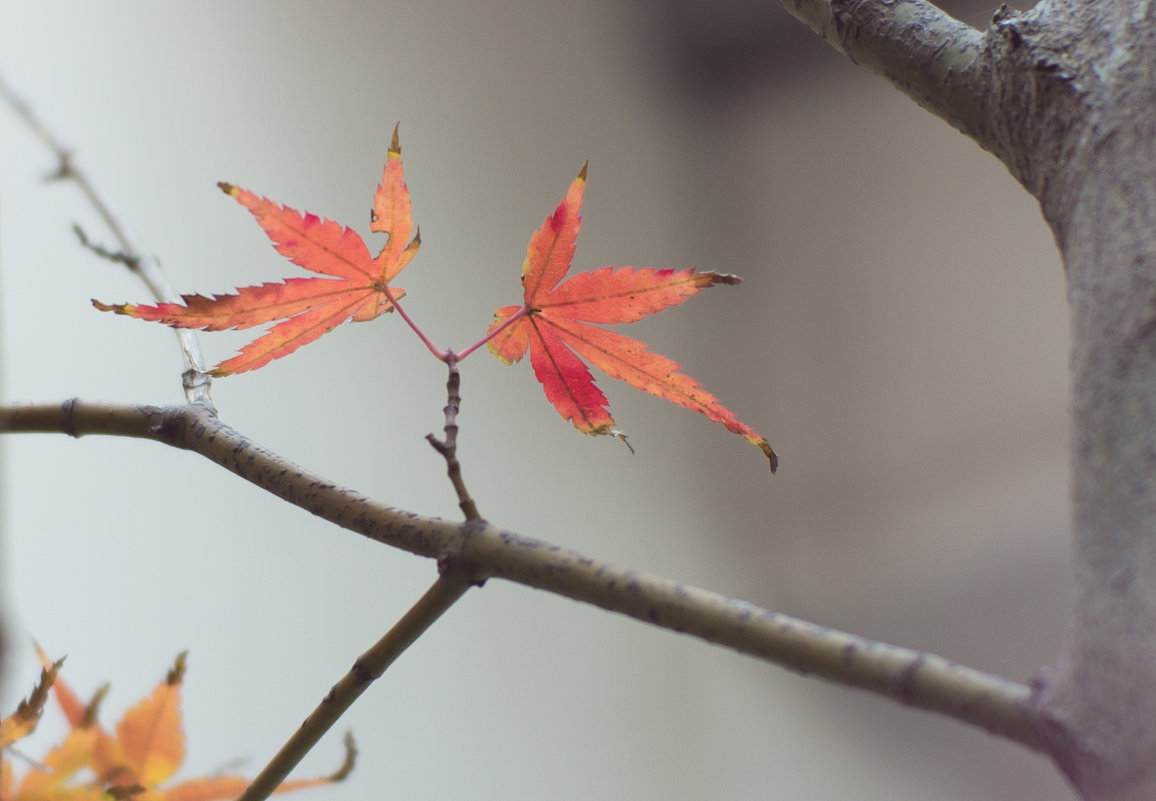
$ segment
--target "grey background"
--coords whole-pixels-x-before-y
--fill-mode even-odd
[[[440,344],[461,347],[480,336],[496,307],[515,302],[527,239],[589,158],[590,180],[575,269],[612,265],[714,268],[746,278],[630,330],[679,362],[779,449],[783,467],[773,480],[752,446],[695,415],[603,378],[616,417],[639,452],[577,434],[547,404],[527,364],[508,369],[484,353],[463,364],[462,462],[481,511],[496,524],[781,610],[1025,680],[1058,649],[1066,600],[1066,313],[1060,264],[1035,205],[991,156],[828,50],[776,9],[750,3],[419,2],[0,3],[0,69],[58,132],[181,291],[210,292],[298,273],[272,250],[252,219],[213,186],[223,179],[367,232],[366,215],[396,121],[424,247],[403,277],[411,311]],[[1071,795],[1044,760],[969,729],[519,587],[492,583],[459,605],[350,712],[363,760],[347,785],[310,792],[311,798],[476,799],[1055,799]],[[371,544],[277,501],[197,457],[143,442],[22,435],[3,440],[3,595],[14,645],[6,670],[5,709],[29,686],[35,672],[28,637],[69,658],[65,675],[82,693],[111,678],[110,717],[149,691],[180,649],[192,650],[186,688],[187,776],[212,771],[240,755],[253,774],[336,679],[434,578],[432,564]],[[132,276],[79,250],[67,229],[74,220],[105,237],[72,187],[40,185],[52,159],[6,114],[0,114],[0,306],[5,400],[180,401],[176,341],[166,329],[94,312],[88,299],[145,301]],[[397,319],[344,328],[268,369],[216,382],[213,394],[226,422],[322,475],[409,510],[451,517],[457,512],[442,464],[422,438],[440,426],[445,374]],[[341,754],[335,733],[306,762],[301,775],[329,772]],[[213,362],[229,357],[248,335],[204,335]]]

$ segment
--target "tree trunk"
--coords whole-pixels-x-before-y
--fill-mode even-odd
[[[1085,799],[1156,799],[1156,255],[1156,8],[1146,0],[1045,0],[1023,15],[1002,7],[982,34],[958,23],[924,2],[828,1],[783,4],[852,59],[884,77],[997,156],[1039,202],[1063,256],[1072,318],[1072,509],[1075,573],[1074,601],[1068,635],[1056,666],[1040,675],[1034,701],[1042,733],[1057,764]]]
[[[1057,761],[1087,799],[1156,799],[1156,532],[1156,203],[1156,101],[1156,12],[1145,2],[1101,2],[1094,4],[1057,3],[1036,18],[1046,22],[1030,51],[1056,54],[1053,78],[1069,85],[1077,103],[1063,121],[1059,163],[1041,166],[1038,196],[1064,257],[1072,319],[1072,484],[1075,575],[1075,602],[1067,640],[1054,674],[1045,682],[1040,699]]]

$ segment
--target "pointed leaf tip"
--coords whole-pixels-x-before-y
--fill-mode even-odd
[[[399,132],[400,122],[395,124],[389,149],[389,154],[400,156],[401,154],[401,150],[399,142]]]
[[[101,707],[105,699],[111,690],[111,684],[107,682],[97,688],[83,709],[83,713],[80,719],[80,728],[87,728],[96,724],[98,720]]]
[[[63,658],[51,663],[45,658],[41,659],[44,663],[39,680],[28,697],[19,703],[16,712],[0,721],[0,749],[6,748],[15,742],[29,735],[36,729],[49,695],[49,691],[63,662]]]
[[[110,311],[118,314],[132,316],[136,315],[137,306],[132,304],[106,304],[96,299],[91,299],[92,305],[97,309],[103,311]]]
[[[343,761],[339,768],[331,774],[323,778],[323,781],[330,783],[338,783],[343,781],[350,775],[354,768],[357,760],[358,750],[355,739],[351,730],[346,732],[343,741],[345,752]]]
[[[769,459],[770,469],[773,474],[777,472],[779,462],[777,454],[765,440],[760,441],[755,443],[766,455]]]
[[[171,686],[181,684],[187,667],[187,658],[188,650],[179,653],[175,659],[173,667],[168,672],[166,676],[166,684]]]
[[[628,435],[621,429],[611,425],[605,433],[610,436],[619,439],[628,449],[632,456],[637,454],[635,450],[628,440]]]
[[[235,185],[222,181],[221,181],[216,184],[225,194],[229,195],[233,195],[236,191]]]
[[[578,174],[577,179],[582,181],[586,181],[587,177],[588,165],[588,159],[583,165]]]

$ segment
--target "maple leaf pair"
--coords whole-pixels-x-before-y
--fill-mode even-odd
[[[51,664],[42,656],[44,667],[41,677],[29,698],[22,702],[14,714],[0,722],[0,801],[222,801],[238,797],[251,783],[241,776],[220,776],[169,782],[184,761],[185,750],[180,703],[180,689],[185,667],[185,654],[181,654],[168,674],[146,698],[126,712],[112,733],[103,728],[95,718],[102,691],[87,705],[57,676],[62,660]],[[51,749],[16,781],[5,751],[35,729],[51,691],[71,727],[61,744]],[[346,739],[346,762],[329,777],[286,781],[276,789],[280,793],[342,781],[352,769],[354,750],[351,739]]]
[[[679,304],[714,284],[738,284],[738,277],[710,271],[607,267],[566,277],[573,260],[586,181],[585,164],[560,204],[532,237],[522,271],[523,303],[499,308],[485,339],[457,353],[435,349],[397,303],[406,293],[391,283],[418,251],[421,235],[415,231],[396,128],[376,196],[369,230],[389,236],[383,250],[373,258],[358,233],[335,222],[299,212],[224,182],[218,185],[251,212],[280,253],[299,266],[328,277],[296,278],[237,289],[235,295],[182,295],[183,304],[109,305],[93,300],[96,308],[177,327],[219,330],[282,321],[208,373],[217,377],[253,370],[308,344],[347,320],[366,321],[397,309],[439,359],[462,359],[484,343],[507,365],[522,359],[528,350],[535,375],[558,413],[583,433],[622,436],[583,358],[617,380],[700,413],[761,448],[775,471],[778,459],[766,439],[744,423],[671,360],[650,351],[646,344],[597,325],[630,323]]]

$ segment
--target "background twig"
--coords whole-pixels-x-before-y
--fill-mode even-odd
[[[85,173],[78,168],[71,153],[36,116],[29,104],[15,94],[0,75],[0,97],[29,129],[56,157],[59,167],[49,178],[72,181],[97,213],[117,243],[116,251],[93,244],[78,226],[74,226],[82,245],[104,257],[121,263],[141,278],[155,299],[162,302],[179,302],[179,297],[156,259],[147,255],[136,245],[127,228],[113,211],[109,202],[99,194]],[[212,405],[210,393],[211,379],[205,372],[205,365],[196,332],[185,329],[175,329],[183,359],[182,381],[187,401]]]

